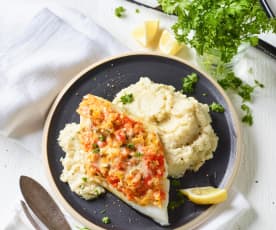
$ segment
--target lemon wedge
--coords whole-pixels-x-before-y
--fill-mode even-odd
[[[145,21],[143,25],[137,27],[132,31],[132,35],[142,46],[150,48],[157,38],[157,35],[159,31],[159,21],[157,20],[148,20],[150,21]]]
[[[163,53],[169,55],[174,55],[178,53],[183,46],[177,42],[171,33],[166,30],[164,30],[160,38],[159,45],[159,50]]]
[[[206,187],[197,187],[185,189],[181,189],[180,192],[188,197],[188,199],[194,203],[199,204],[217,204],[222,202],[226,200],[227,198],[227,192],[225,189],[210,187],[212,186],[208,186]]]

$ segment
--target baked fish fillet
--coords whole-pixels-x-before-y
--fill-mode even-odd
[[[107,189],[128,204],[143,214],[150,217],[161,225],[169,225],[167,208],[169,193],[169,181],[167,178],[167,167],[165,159],[163,147],[158,135],[154,130],[140,121],[133,118],[122,112],[110,102],[90,94],[84,97],[77,110],[80,115],[80,138],[82,147],[87,154],[87,162],[85,166],[88,175],[96,182]]]

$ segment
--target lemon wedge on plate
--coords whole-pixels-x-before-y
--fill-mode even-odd
[[[169,55],[174,55],[178,53],[183,46],[179,43],[176,40],[170,32],[166,30],[165,29],[162,33],[159,43],[159,50],[163,53]]]
[[[181,189],[180,192],[188,197],[188,199],[194,203],[199,204],[217,204],[222,202],[226,200],[227,198],[227,192],[225,189],[210,187],[212,186],[208,186],[206,187],[197,187],[185,189]]]
[[[157,35],[159,31],[159,21],[157,20],[148,20],[150,21],[145,21],[144,24],[137,27],[133,30],[132,35],[139,43],[145,47],[146,47],[150,48],[154,42],[157,38]]]

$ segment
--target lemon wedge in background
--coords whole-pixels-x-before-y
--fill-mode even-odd
[[[133,30],[132,35],[141,45],[145,47],[152,48],[152,46],[157,38],[157,37],[159,30],[159,21],[157,20],[148,20],[150,21],[145,21],[143,25],[137,27]]]
[[[143,46],[146,47],[147,44],[145,34],[145,30],[144,25],[140,26],[139,26],[135,28],[132,32],[132,35],[136,40],[137,41]]]
[[[206,187],[197,187],[185,189],[181,189],[180,192],[188,197],[188,199],[194,203],[199,204],[217,204],[222,202],[226,200],[227,198],[227,192],[225,189],[210,187],[212,186],[208,186]]]
[[[169,55],[174,55],[178,53],[182,47],[182,45],[178,43],[171,33],[169,31],[165,30],[162,33],[159,43],[159,50],[163,53]]]

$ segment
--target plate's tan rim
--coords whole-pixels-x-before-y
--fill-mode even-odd
[[[59,102],[63,96],[72,85],[81,77],[86,73],[92,69],[102,64],[116,59],[125,57],[138,55],[159,56],[161,57],[175,60],[191,67],[199,72],[211,82],[217,89],[221,94],[226,102],[230,112],[232,116],[231,117],[233,121],[235,133],[237,138],[235,159],[233,164],[232,170],[227,170],[224,178],[222,182],[226,190],[229,190],[237,174],[240,165],[242,148],[241,147],[241,134],[240,123],[237,116],[236,112],[232,103],[224,91],[215,80],[206,74],[201,71],[196,67],[188,63],[184,60],[177,57],[168,56],[159,54],[152,53],[138,52],[140,53],[135,52],[133,53],[127,53],[120,55],[114,56],[104,59],[89,66],[79,73],[73,79],[69,81],[57,96],[50,109],[44,125],[42,144],[42,152],[44,156],[44,165],[46,172],[47,178],[49,179],[50,185],[52,189],[56,194],[59,200],[63,206],[72,216],[78,220],[84,225],[88,227],[96,230],[100,230],[104,229],[94,224],[82,216],[76,211],[72,207],[64,198],[58,189],[56,185],[52,176],[48,162],[47,147],[47,138],[49,130],[50,123],[54,112]],[[196,228],[213,215],[216,209],[217,205],[213,205],[205,211],[194,219],[180,227],[176,230],[188,230]]]

